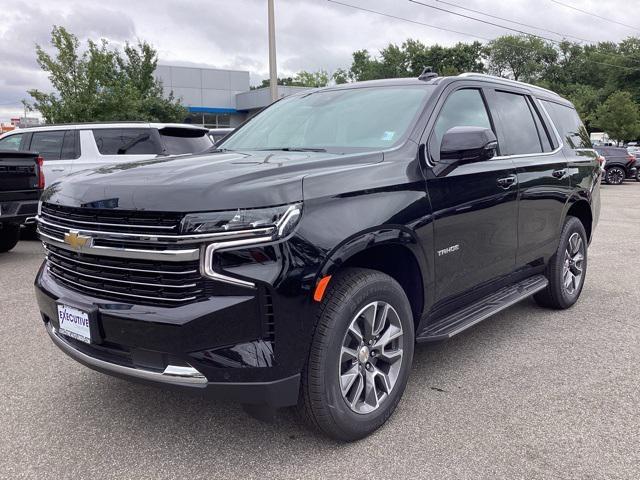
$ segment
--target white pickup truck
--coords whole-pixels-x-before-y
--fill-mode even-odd
[[[153,158],[159,155],[177,155],[203,152],[212,147],[213,143],[206,128],[184,124],[172,124],[129,122],[112,122],[108,123],[51,125],[15,130],[0,136],[0,150],[25,150],[37,152],[44,158],[43,168],[46,185],[50,185],[62,177],[77,171],[120,163]]]

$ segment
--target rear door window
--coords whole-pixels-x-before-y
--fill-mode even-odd
[[[129,155],[144,154],[151,155],[161,153],[160,149],[153,137],[151,128],[109,128],[107,129],[96,129],[92,131],[94,136],[99,153],[103,155]]]
[[[63,129],[59,131],[49,131],[35,132],[33,133],[29,150],[37,152],[46,160],[60,160],[61,158],[64,139],[66,133]]]
[[[170,127],[166,127],[159,130],[161,141],[163,142],[165,153],[173,155],[197,153],[202,152],[213,146],[213,143],[209,136],[207,131],[203,130],[184,128]]]
[[[61,155],[61,159],[76,159],[80,156],[78,136],[78,130],[68,130],[65,134],[63,141]]]
[[[497,113],[501,121],[498,136],[501,155],[519,155],[540,153],[543,151],[540,134],[528,99],[525,95],[500,91],[495,91],[491,103],[491,111]]]
[[[545,100],[540,100],[546,111],[547,111],[566,147],[573,149],[584,148],[592,148],[592,146],[589,135],[580,118],[577,112],[574,108]]]
[[[20,150],[21,143],[23,138],[24,134],[14,134],[4,138],[0,140],[0,150],[9,150],[16,151]]]

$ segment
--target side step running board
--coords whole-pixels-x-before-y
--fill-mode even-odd
[[[448,315],[417,333],[416,342],[433,342],[447,339],[528,297],[548,286],[548,279],[543,275],[537,275],[526,279],[516,284],[505,287],[475,302],[461,310]]]

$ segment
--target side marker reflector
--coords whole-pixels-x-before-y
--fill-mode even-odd
[[[315,290],[313,298],[316,302],[318,302],[322,301],[325,291],[331,278],[331,274],[327,276],[323,277],[318,283]]]

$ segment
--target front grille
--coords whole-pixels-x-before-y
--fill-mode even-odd
[[[178,213],[162,212],[134,211],[69,207],[44,203],[41,209],[41,217],[46,220],[70,229],[85,230],[99,230],[103,232],[112,232],[157,235],[165,235],[178,234],[182,215]]]
[[[128,303],[169,306],[177,306],[203,299],[208,295],[207,280],[200,275],[198,261],[172,262],[161,263],[154,261],[123,259],[90,255],[77,253],[50,245],[46,245],[48,271],[67,287],[95,297],[115,300]]]

